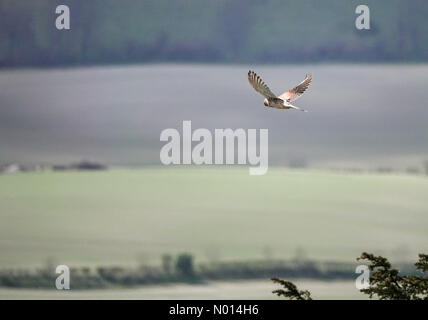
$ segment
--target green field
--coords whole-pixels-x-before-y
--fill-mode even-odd
[[[158,264],[163,253],[189,252],[195,254],[196,262],[204,260],[239,260],[269,257],[292,258],[297,248],[303,248],[312,259],[351,262],[364,250],[386,255],[391,258],[415,261],[417,252],[428,252],[428,180],[427,176],[364,174],[357,174],[309,170],[295,170],[271,167],[265,176],[249,176],[247,168],[171,168],[117,169],[100,172],[53,172],[23,173],[0,176],[0,268],[11,267],[28,268],[45,264],[48,259],[66,265],[134,265],[138,263]]]

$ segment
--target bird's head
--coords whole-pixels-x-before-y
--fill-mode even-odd
[[[264,99],[264,105],[266,106],[270,105],[269,104],[267,99]]]

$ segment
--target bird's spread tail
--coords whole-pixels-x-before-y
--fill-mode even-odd
[[[298,110],[305,112],[309,112],[308,111],[299,107],[293,105],[289,103],[284,103],[285,106]]]

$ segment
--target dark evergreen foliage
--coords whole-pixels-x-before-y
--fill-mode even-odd
[[[372,254],[364,252],[357,260],[366,260],[369,262],[370,278],[370,287],[366,289],[360,289],[362,293],[368,294],[370,298],[374,297],[383,300],[428,300],[428,278],[425,273],[428,271],[428,255],[424,254],[419,254],[419,260],[415,263],[416,269],[422,274],[418,275],[401,275],[399,270],[392,268],[390,262],[385,258],[381,256],[376,256]],[[273,282],[281,285],[285,288],[273,291],[274,294],[290,299],[303,300],[312,300],[308,290],[300,291],[292,282],[276,278],[271,278]]]

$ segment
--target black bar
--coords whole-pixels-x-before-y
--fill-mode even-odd
[[[45,318],[51,316],[58,319],[65,315],[68,319],[81,319],[91,317],[107,316],[114,319],[124,319],[130,317],[134,319],[247,319],[297,319],[308,315],[325,316],[331,318],[364,317],[383,316],[390,314],[395,316],[402,315],[408,316],[414,312],[424,314],[428,306],[427,301],[327,301],[317,300],[311,301],[267,300],[263,301],[255,300],[122,300],[115,301],[109,300],[94,301],[84,300],[62,300],[14,301],[0,301],[1,314],[8,314],[20,318],[24,316],[40,316]]]

